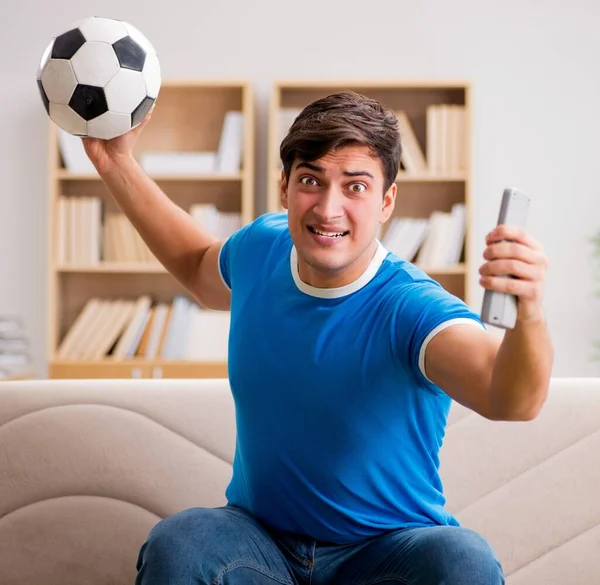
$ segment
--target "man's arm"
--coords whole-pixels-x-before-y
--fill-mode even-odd
[[[468,325],[455,325],[440,332],[429,342],[426,352],[425,366],[428,378],[445,391],[453,399],[483,416],[492,420],[531,420],[539,414],[547,395],[552,363],[552,348],[544,321],[525,323],[518,323],[514,329],[506,332],[503,340],[481,329]]]
[[[222,242],[200,226],[191,216],[169,199],[153,180],[149,177],[134,159],[132,152],[137,137],[150,118],[150,113],[144,122],[124,135],[108,141],[88,138],[83,139],[86,151],[106,186],[122,211],[126,215],[154,255],[177,280],[204,306],[211,309],[228,310],[230,306],[230,291],[221,279],[218,262],[219,253]]]
[[[531,420],[539,414],[547,396],[553,361],[553,348],[541,305],[542,292],[547,262],[539,244],[522,231],[508,226],[501,226],[490,234],[484,256],[487,260],[481,267],[481,283],[485,288],[516,294],[519,300],[517,322],[514,329],[506,331],[502,339],[479,328],[466,325],[455,325],[442,330],[429,343],[426,350],[425,364],[427,377],[457,401],[491,420]],[[518,279],[502,278],[497,275],[515,274]],[[498,241],[506,239],[514,241]]]

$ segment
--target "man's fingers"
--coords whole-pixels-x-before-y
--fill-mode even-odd
[[[510,240],[521,244],[535,250],[541,250],[542,248],[541,244],[536,240],[524,229],[508,224],[500,224],[486,236],[486,243],[490,244],[494,242],[498,242],[504,240]]]

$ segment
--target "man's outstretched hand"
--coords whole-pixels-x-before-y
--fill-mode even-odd
[[[145,127],[150,121],[154,107],[153,106],[140,124],[124,134],[109,140],[89,137],[82,138],[83,145],[86,153],[100,175],[107,172],[122,160],[127,160],[133,158],[133,150],[139,136]]]
[[[534,239],[525,231],[517,227],[508,225],[500,225],[486,236],[486,247],[483,254],[485,261],[480,268],[480,284],[487,289],[515,295],[519,298],[517,313],[517,320],[524,322],[542,319],[542,300],[548,264],[548,260],[539,242]],[[517,278],[505,278],[500,275],[511,274]]]

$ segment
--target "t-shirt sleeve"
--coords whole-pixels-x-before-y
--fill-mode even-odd
[[[433,390],[440,390],[426,375],[425,352],[430,341],[440,332],[448,327],[459,324],[466,324],[486,329],[480,317],[461,299],[449,292],[434,281],[425,280],[420,282],[412,282],[406,289],[399,304],[396,324],[398,347],[402,359],[408,364],[408,368],[415,377],[419,383]]]
[[[252,225],[251,222],[235,232],[225,240],[219,253],[219,269],[221,277],[226,286],[231,290],[232,288],[232,267],[235,263],[240,247],[244,245],[244,242],[248,240]]]
[[[219,271],[224,284],[232,291],[237,281],[256,271],[257,265],[261,263],[278,235],[287,223],[287,219],[281,214],[265,214],[243,226],[226,239],[219,252]]]

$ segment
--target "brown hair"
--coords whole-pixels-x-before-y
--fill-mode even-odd
[[[385,183],[384,194],[396,179],[399,167],[402,150],[397,118],[394,112],[376,100],[352,91],[342,91],[314,101],[304,108],[296,118],[280,147],[280,156],[287,181],[289,179],[293,162],[298,159],[309,162],[319,159],[336,148],[350,144],[361,144],[369,147],[373,155],[382,161]]]

